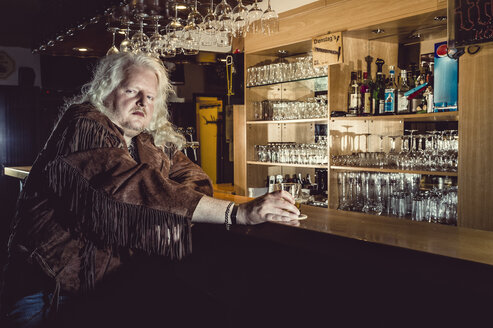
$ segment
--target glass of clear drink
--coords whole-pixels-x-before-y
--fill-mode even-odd
[[[285,183],[278,183],[274,185],[274,191],[278,190],[282,190],[286,191],[292,195],[295,201],[295,205],[299,210],[302,202],[304,202],[304,198],[302,196],[302,187],[300,183],[294,183],[289,182]],[[298,218],[299,220],[308,218],[305,214],[300,214]]]

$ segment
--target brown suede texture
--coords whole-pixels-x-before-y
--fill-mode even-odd
[[[144,132],[137,136],[135,142],[139,161],[134,160],[129,154],[121,129],[111,122],[106,116],[89,104],[71,106],[63,115],[33,166],[20,197],[9,249],[11,256],[7,277],[7,290],[20,295],[33,291],[51,289],[53,277],[32,258],[33,250],[43,258],[59,282],[63,293],[78,294],[81,288],[81,267],[83,259],[83,249],[89,242],[95,245],[94,260],[94,279],[97,285],[121,265],[132,252],[143,250],[152,253],[146,245],[146,238],[153,238],[153,243],[164,249],[159,255],[168,256],[172,251],[167,243],[190,237],[174,233],[179,226],[188,231],[192,215],[203,194],[212,196],[212,184],[205,172],[174,147],[168,147],[162,150],[155,146],[151,135]],[[121,209],[122,217],[112,217],[99,222],[98,216],[110,216],[102,204]],[[82,193],[85,189],[98,196],[99,204],[93,203],[85,198],[72,195],[71,190]],[[144,229],[149,231],[139,234],[124,230],[139,227],[139,220],[145,221]],[[158,225],[165,221],[176,225],[163,228]],[[19,253],[19,245],[29,251]],[[66,187],[70,181],[75,188]],[[85,199],[83,205],[80,199]]]

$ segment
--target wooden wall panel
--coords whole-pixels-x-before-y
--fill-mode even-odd
[[[436,1],[424,0],[401,1],[389,0],[349,0],[341,1],[321,1],[284,13],[280,14],[279,32],[273,36],[250,35],[245,38],[245,52],[250,53],[272,48],[280,47],[299,42],[309,40],[313,37],[331,32],[351,30],[430,12],[445,8],[444,4],[440,4]]]
[[[246,151],[245,153],[246,145],[246,123],[245,106],[241,105],[233,105],[233,127],[234,125],[233,133],[234,155],[234,188],[235,194],[240,195],[246,195]]]
[[[459,226],[493,231],[493,114],[492,110],[493,98],[493,43],[488,45],[483,45],[480,51],[474,55],[464,54],[459,61],[459,184]]]

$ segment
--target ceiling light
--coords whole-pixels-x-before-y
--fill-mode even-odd
[[[188,6],[184,4],[176,4],[176,9],[179,10],[184,10],[188,9]]]
[[[74,47],[73,49],[74,51],[83,52],[87,52],[92,50],[93,49],[82,47]]]
[[[376,34],[380,34],[385,33],[385,30],[378,28],[376,30],[372,30],[372,33]]]

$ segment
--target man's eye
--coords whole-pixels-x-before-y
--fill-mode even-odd
[[[128,93],[134,93],[134,90],[127,89],[125,92]]]
[[[153,101],[154,99],[154,97],[152,96],[147,96],[148,100]]]

